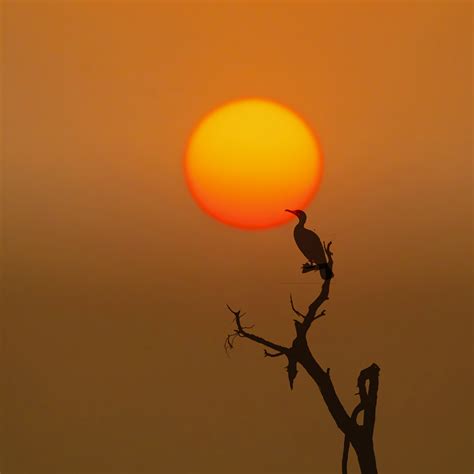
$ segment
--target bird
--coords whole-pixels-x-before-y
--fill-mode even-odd
[[[305,257],[308,259],[309,263],[304,264],[301,271],[304,273],[314,270],[319,270],[322,279],[326,280],[331,279],[334,275],[327,261],[325,251],[320,239],[316,233],[311,230],[304,227],[307,219],[306,213],[301,210],[295,210],[285,209],[285,211],[293,214],[300,220],[294,229],[294,238],[298,247]]]

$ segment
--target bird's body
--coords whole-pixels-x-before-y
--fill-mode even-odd
[[[317,264],[326,263],[326,259],[324,249],[320,239],[316,233],[306,228],[298,222],[294,229],[294,238],[297,245],[300,250],[310,263]]]
[[[327,263],[326,253],[320,239],[316,233],[309,229],[305,228],[306,214],[300,210],[290,211],[292,210],[285,210],[298,217],[299,221],[294,230],[294,239],[299,249],[308,260],[309,264],[303,265],[303,274],[311,270],[319,270],[322,278],[327,279],[332,278],[333,274]]]

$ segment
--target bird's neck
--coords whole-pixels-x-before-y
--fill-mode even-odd
[[[306,220],[304,219],[300,219],[297,225],[296,226],[296,227],[301,228],[303,228]]]

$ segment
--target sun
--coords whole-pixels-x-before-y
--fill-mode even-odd
[[[244,229],[263,229],[281,225],[294,217],[283,211],[287,209],[302,209],[307,206],[317,191],[322,172],[322,156],[319,145],[313,133],[303,119],[290,109],[276,102],[256,98],[239,100],[228,103],[212,111],[201,120],[191,135],[185,152],[184,167],[187,184],[197,204],[207,213],[225,224]]]

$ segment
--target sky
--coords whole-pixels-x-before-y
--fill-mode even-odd
[[[320,290],[319,275],[299,273],[304,260],[293,242],[292,223],[268,230],[248,231],[229,227],[204,214],[191,197],[181,169],[185,144],[198,121],[215,107],[240,97],[268,97],[297,111],[318,134],[324,156],[324,173],[318,193],[307,209],[308,223],[324,240],[333,242],[335,276],[325,316],[316,322],[308,338],[314,355],[323,367],[330,367],[334,384],[348,412],[356,405],[356,380],[360,370],[375,362],[381,367],[375,442],[379,471],[387,474],[462,473],[473,471],[472,450],[472,6],[468,3],[401,2],[371,3],[214,3],[7,1],[2,3],[2,165],[1,472],[6,473],[206,473],[234,474],[339,472],[343,440],[315,386],[301,369],[291,392],[282,360],[264,358],[262,348],[240,338],[229,359],[224,352],[224,339],[233,327],[226,305],[245,311],[256,333],[286,345],[294,338],[289,293],[302,311]],[[357,470],[351,451],[350,469]]]

